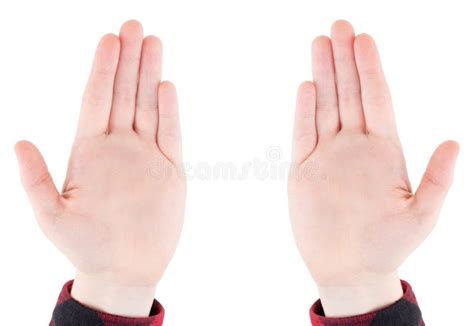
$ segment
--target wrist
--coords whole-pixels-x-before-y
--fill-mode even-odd
[[[132,286],[116,283],[105,277],[92,276],[77,272],[71,291],[71,295],[75,300],[88,307],[99,311],[114,315],[133,318],[148,317],[154,300],[156,285],[146,286]]]
[[[363,282],[355,282],[351,284],[341,286],[337,285],[323,286],[318,284],[318,288],[324,313],[326,317],[347,317],[359,315],[379,310],[389,306],[399,300],[403,295],[402,285],[397,273],[395,272],[388,275],[374,278]]]

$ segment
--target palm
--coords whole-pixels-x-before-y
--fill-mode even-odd
[[[431,231],[451,181],[457,146],[454,142],[444,143],[434,154],[421,185],[416,194],[412,194],[401,146],[398,139],[388,90],[373,40],[365,34],[354,39],[352,27],[343,21],[334,25],[332,38],[318,37],[313,44],[313,71],[314,83],[306,82],[300,88],[298,96],[294,130],[293,161],[296,168],[289,180],[289,204],[295,238],[300,251],[315,280],[322,284],[349,284],[355,279],[367,279],[374,274],[387,275],[395,271],[404,259],[423,239]]]
[[[81,271],[97,272],[113,269],[119,270],[124,267],[119,264],[129,264],[137,269],[155,274],[151,266],[160,266],[156,261],[168,262],[172,251],[166,249],[166,244],[176,243],[181,224],[179,219],[174,223],[168,223],[176,216],[182,216],[182,203],[184,199],[184,183],[174,165],[165,158],[154,143],[145,141],[133,135],[115,135],[76,143],[72,152],[68,174],[63,191],[65,212],[70,218],[63,219],[65,224],[81,224],[76,226],[62,225],[63,232],[59,233],[61,244],[67,248],[61,248]],[[98,261],[82,263],[82,256],[93,257]],[[80,230],[85,233],[81,236],[70,236]],[[133,257],[133,261],[125,262],[123,257]],[[77,254],[77,248],[81,248],[82,253]],[[88,238],[86,245],[80,242]],[[93,213],[87,208],[95,207]],[[121,257],[116,262],[112,257]],[[128,243],[136,243],[133,247]]]
[[[301,238],[309,230],[313,230],[310,239],[311,245],[306,241],[301,250],[311,250],[307,255],[316,258],[311,259],[312,270],[317,266],[325,265],[324,274],[317,273],[316,278],[320,280],[331,278],[341,271],[339,263],[343,261],[345,265],[344,274],[349,272],[353,275],[376,272],[388,272],[396,269],[407,249],[386,235],[383,230],[396,228],[393,217],[407,214],[410,200],[412,196],[408,180],[404,161],[400,147],[382,138],[348,132],[339,134],[331,141],[322,141],[314,152],[302,165],[300,169],[308,172],[300,175],[291,197],[298,198],[295,203],[296,211],[291,214],[299,217],[294,220],[296,239]],[[395,257],[392,261],[387,262],[387,266],[381,266],[374,257],[367,255],[371,246],[375,246],[392,250],[388,256]],[[345,232],[333,232],[343,227]],[[363,241],[355,241],[351,239],[363,239]],[[338,255],[336,259],[333,255],[336,251]],[[332,266],[327,262],[335,262]]]

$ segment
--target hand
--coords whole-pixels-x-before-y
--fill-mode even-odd
[[[378,309],[391,304],[403,295],[397,269],[408,255],[424,240],[434,227],[442,204],[452,181],[458,145],[451,141],[441,144],[434,153],[417,191],[413,193],[408,178],[400,141],[397,134],[389,91],[383,73],[374,41],[367,34],[355,37],[351,24],[339,20],[333,25],[331,38],[320,36],[313,43],[313,82],[306,82],[301,85],[298,94],[294,129],[293,156],[294,171],[289,179],[289,205],[295,239],[300,252],[312,276],[318,285],[323,307],[327,316],[344,316],[355,315]]]
[[[30,142],[20,141],[16,146],[22,180],[40,226],[46,235],[69,259],[78,270],[71,295],[78,301],[109,313],[135,317],[148,316],[153,300],[155,286],[161,278],[175,250],[183,223],[185,192],[185,180],[179,169],[181,162],[181,143],[176,91],[170,82],[160,82],[161,68],[161,42],[153,35],[144,39],[141,25],[134,20],[123,25],[119,36],[105,35],[98,46],[94,64],[84,96],[76,138],[73,145],[66,179],[61,194],[56,188],[39,151]]]

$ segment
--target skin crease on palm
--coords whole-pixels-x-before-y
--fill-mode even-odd
[[[448,141],[440,145],[433,154],[418,189],[413,193],[408,177],[401,145],[397,134],[390,96],[374,41],[366,34],[355,36],[351,24],[338,20],[332,27],[331,38],[322,36],[315,39],[312,46],[313,82],[304,82],[298,90],[293,141],[293,172],[289,179],[289,207],[295,239],[300,252],[312,276],[317,283],[326,317],[341,317],[366,313],[391,304],[403,296],[397,270],[406,257],[424,240],[434,227],[444,199],[452,181],[456,157],[459,149],[457,143]]]
[[[182,227],[186,188],[184,176],[180,173],[181,155],[181,142],[176,90],[170,82],[160,82],[162,49],[160,40],[152,35],[144,38],[141,25],[135,21],[129,21],[122,26],[119,37],[111,34],[104,36],[98,46],[92,71],[84,95],[76,138],[73,145],[66,179],[61,193],[58,193],[40,153],[31,143],[24,141],[17,143],[16,148],[22,180],[41,228],[47,236],[69,259],[78,270],[71,294],[80,302],[106,312],[127,316],[148,316],[152,304],[156,285],[161,278],[175,250]]]

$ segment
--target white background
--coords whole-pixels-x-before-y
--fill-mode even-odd
[[[62,283],[74,276],[73,268],[40,232],[19,181],[13,146],[18,139],[30,139],[41,149],[57,184],[62,184],[79,109],[80,100],[97,42],[103,33],[117,32],[123,21],[132,18],[142,21],[146,33],[159,35],[164,44],[164,77],[175,82],[178,87],[185,145],[185,160],[191,164],[233,162],[237,167],[255,159],[265,162],[267,149],[273,146],[281,148],[281,162],[289,160],[291,132],[296,89],[300,82],[310,78],[310,45],[314,36],[328,33],[332,22],[340,18],[351,20],[358,32],[370,32],[377,40],[395,104],[398,125],[413,185],[417,185],[427,162],[436,145],[446,139],[459,140],[461,147],[455,181],[435,231],[401,268],[401,277],[412,282],[428,325],[455,325],[472,323],[474,216],[472,207],[474,154],[473,112],[474,108],[474,47],[472,11],[468,1],[259,1],[251,0],[229,1],[1,1],[0,8],[0,196],[0,306],[2,325],[47,325]],[[260,180],[252,175],[244,180],[193,180],[189,182],[186,223],[179,249],[157,291],[157,297],[166,309],[165,325],[309,325],[308,310],[319,294],[294,246],[287,211],[286,184],[284,180]]]

